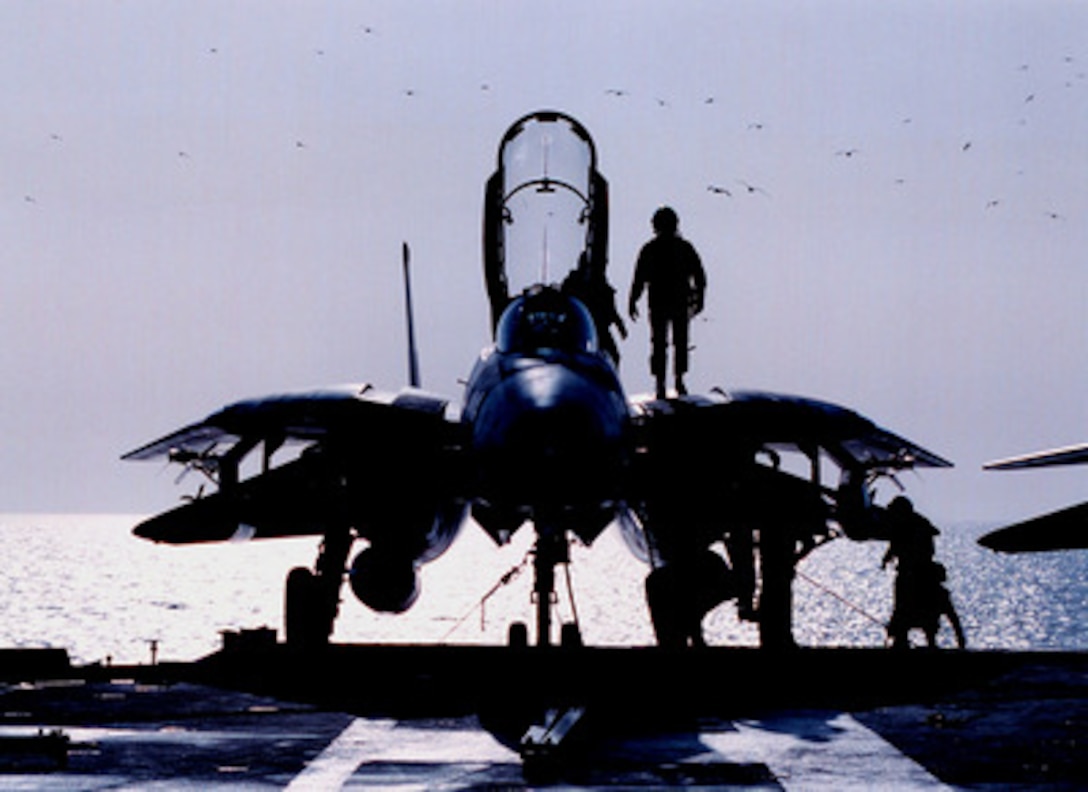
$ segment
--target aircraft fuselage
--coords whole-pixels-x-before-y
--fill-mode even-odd
[[[466,388],[463,418],[475,462],[476,518],[497,541],[504,541],[526,518],[535,521],[538,530],[552,526],[570,529],[588,542],[613,518],[628,460],[628,406],[615,370],[608,358],[599,352],[591,318],[579,301],[550,286],[531,290],[511,302],[499,320],[495,346],[481,354]]]

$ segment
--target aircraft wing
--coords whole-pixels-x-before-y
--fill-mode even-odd
[[[870,482],[877,475],[914,467],[951,467],[950,461],[882,427],[854,411],[824,401],[774,393],[715,389],[708,394],[665,400],[635,400],[630,404],[636,433],[634,461],[635,484],[626,500],[633,513],[620,519],[621,534],[635,555],[661,569],[707,557],[703,551],[727,532],[736,545],[737,563],[751,571],[751,548],[744,550],[745,526],[777,527],[764,536],[789,537],[789,526],[804,526],[807,551],[829,536],[833,522],[850,538],[858,540],[884,538],[879,509],[871,509]],[[824,465],[828,459],[839,469],[838,485],[826,483],[834,472]],[[678,573],[696,580],[703,573],[693,567]],[[768,548],[791,546],[768,538]],[[716,585],[710,575],[706,586]]]
[[[914,467],[952,467],[951,462],[876,424],[854,411],[831,403],[808,398],[751,391],[742,391],[726,395],[728,408],[737,414],[737,419],[772,446],[779,438],[784,443],[802,446],[807,443],[818,445],[838,460],[866,468],[900,469]]]
[[[448,406],[447,400],[413,389],[407,389],[395,394],[377,391],[366,385],[347,385],[317,391],[271,396],[241,401],[228,406],[203,419],[123,455],[121,459],[139,461],[156,459],[185,460],[190,455],[221,457],[239,445],[275,440],[316,441],[345,433],[353,435],[377,431],[385,420],[402,425],[433,423],[436,416],[445,416]]]
[[[1012,553],[1077,549],[1088,549],[1088,503],[1084,503],[1031,519],[986,534],[977,541],[980,545],[998,551]]]
[[[686,398],[669,402],[648,402],[637,409],[645,423],[657,422],[666,414],[685,411],[713,443],[756,448],[821,448],[845,467],[868,469],[901,469],[913,467],[952,467],[951,462],[892,432],[880,427],[854,411],[828,402],[802,397],[755,391],[728,392],[714,388],[710,396]]]
[[[123,460],[163,459],[200,470],[217,482],[218,490],[150,519],[136,528],[137,536],[176,544],[258,538],[322,534],[330,516],[360,508],[346,493],[345,476],[361,483],[376,503],[389,502],[388,493],[410,481],[419,498],[436,497],[443,484],[435,461],[440,453],[457,447],[459,421],[445,399],[410,387],[395,393],[379,392],[363,384],[246,400],[228,406],[199,421],[125,454]],[[239,462],[263,442],[265,456],[263,473],[239,482]],[[274,468],[268,458],[289,440],[308,445],[298,458]]]
[[[986,463],[983,467],[987,470],[999,470],[1022,469],[1088,463],[1088,443],[1032,453]]]

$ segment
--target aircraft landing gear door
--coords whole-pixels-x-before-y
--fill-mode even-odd
[[[497,169],[487,184],[484,215],[483,252],[493,328],[510,300],[535,285],[560,285],[580,266],[602,275],[606,271],[608,231],[608,183],[597,171],[595,146],[588,132],[575,119],[557,112],[537,112],[519,119],[505,134],[499,148]]]

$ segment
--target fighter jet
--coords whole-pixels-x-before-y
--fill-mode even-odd
[[[791,587],[795,563],[813,548],[833,537],[879,538],[883,508],[873,501],[873,481],[908,467],[949,467],[949,462],[844,407],[796,396],[715,389],[705,394],[662,399],[625,394],[612,359],[603,352],[592,300],[581,299],[574,272],[607,272],[608,183],[597,169],[596,145],[580,122],[560,112],[540,111],[517,120],[500,140],[496,171],[485,184],[483,267],[491,314],[492,341],[475,361],[460,403],[412,385],[393,392],[359,384],[237,402],[122,457],[131,460],[165,459],[208,475],[217,488],[137,525],[136,536],[173,544],[309,535],[322,537],[315,565],[292,569],[286,583],[285,640],[297,646],[321,646],[330,640],[345,575],[357,599],[374,610],[397,613],[412,607],[420,592],[420,567],[445,552],[466,524],[475,523],[499,546],[528,525],[534,533],[535,646],[581,640],[576,625],[555,625],[552,615],[555,569],[568,561],[571,540],[591,546],[609,525],[617,525],[633,552],[650,565],[645,591],[659,644],[676,647],[703,643],[701,620],[712,607],[732,598],[741,616],[757,621],[763,646],[792,646]],[[510,626],[510,643],[529,644],[529,626]],[[258,471],[243,479],[242,460],[252,456]],[[275,459],[292,443],[300,448],[289,459]]]
[[[1083,503],[1024,521],[990,532],[979,538],[979,544],[994,550],[1010,553],[1078,549],[1088,549],[1088,503]],[[982,467],[987,470],[1014,470],[1088,463],[1088,443],[1067,447],[1037,452],[987,463]]]

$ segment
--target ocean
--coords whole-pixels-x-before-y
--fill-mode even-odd
[[[145,663],[151,660],[193,660],[218,649],[223,631],[263,627],[281,630],[284,580],[291,567],[313,565],[319,540],[310,538],[185,547],[155,545],[130,535],[139,515],[4,515],[0,517],[0,543],[5,561],[0,572],[0,647],[63,647],[75,663]],[[979,547],[975,540],[995,525],[944,526],[937,540],[937,557],[948,569],[948,583],[971,648],[1059,650],[1088,650],[1088,551],[1003,555]],[[500,548],[470,523],[450,551],[422,569],[422,594],[413,609],[399,616],[375,614],[356,601],[346,585],[334,640],[349,642],[503,643],[510,621],[532,622],[530,547],[532,530],[523,528],[509,545]],[[838,539],[818,548],[800,564],[794,588],[794,635],[802,646],[881,646],[892,603],[893,570],[880,568],[886,544]],[[617,531],[610,527],[591,548],[573,544],[569,574],[557,573],[557,617],[564,621],[579,620],[586,645],[651,645],[653,636],[642,588],[647,568],[630,555]],[[726,602],[703,620],[707,641],[714,645],[756,645],[756,627],[737,621],[735,606]],[[952,646],[952,632],[946,625],[939,638],[942,645]]]

